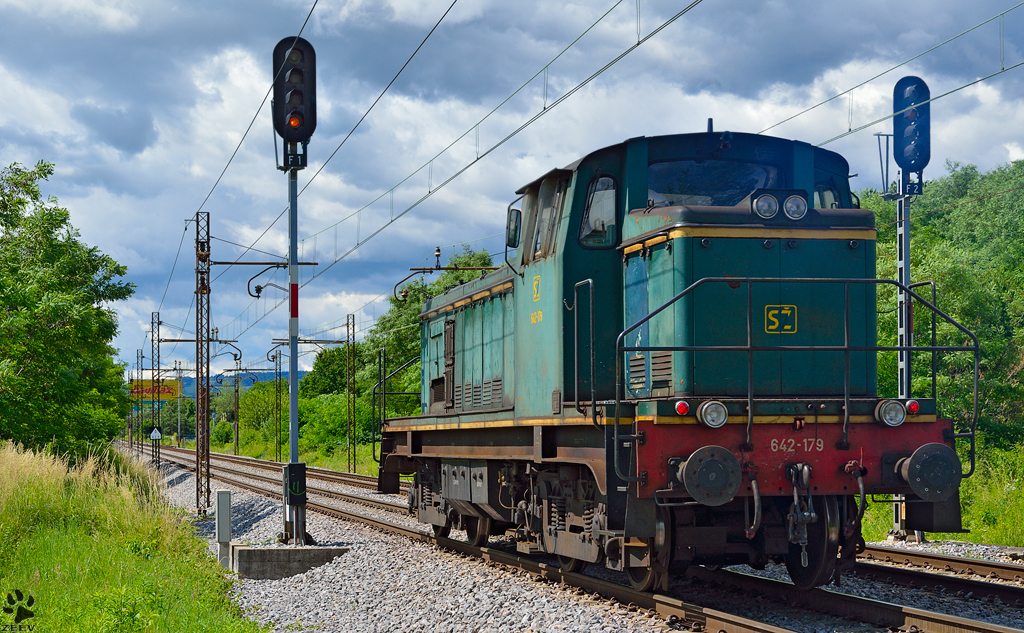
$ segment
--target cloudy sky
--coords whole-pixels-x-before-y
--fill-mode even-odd
[[[449,6],[452,0],[318,0],[303,34],[318,51],[318,127],[309,148],[310,168],[299,174],[301,259],[319,262],[315,279],[304,269],[300,319],[304,335],[343,336],[345,315],[355,312],[361,329],[368,328],[406,268],[432,262],[433,247],[442,245],[446,258],[464,242],[500,254],[505,209],[519,186],[590,151],[636,136],[703,131],[710,116],[716,128],[756,133],[901,63],[1017,5],[1013,0],[909,0],[897,4],[881,0],[705,0],[510,140],[476,162],[477,157],[617,56],[690,4],[681,0],[593,0],[589,2],[459,0],[394,85],[330,162],[324,163]],[[286,217],[273,224],[287,205],[287,178],[275,169],[269,103],[259,109],[271,82],[271,51],[278,40],[298,32],[314,0],[188,2],[184,0],[0,0],[0,164],[52,161],[57,170],[44,190],[70,209],[84,240],[128,266],[137,295],[115,307],[121,316],[120,358],[134,365],[137,348],[149,355],[150,312],[160,310],[164,338],[194,329],[194,216],[199,207],[210,213],[214,260],[234,260],[261,235],[248,261],[286,254]],[[1022,6],[851,92],[771,130],[771,134],[817,144],[886,115],[896,79],[911,73],[925,78],[936,96],[1024,61],[1024,10]],[[1024,66],[960,90],[933,103],[932,161],[925,178],[940,177],[947,159],[988,169],[1024,157]],[[238,338],[245,365],[258,366],[275,338],[286,336],[288,322],[277,290],[254,303],[245,290],[254,267],[216,268],[212,320],[222,338]],[[885,122],[827,144],[851,162],[855,188],[881,186],[875,132],[892,132]],[[194,345],[163,346],[164,366],[193,358]],[[255,121],[216,188],[215,183],[255,115]],[[442,189],[437,186],[466,166],[465,172]],[[231,366],[231,356],[219,356],[215,367]],[[431,189],[433,194],[392,223]],[[285,283],[281,274],[257,282]]]

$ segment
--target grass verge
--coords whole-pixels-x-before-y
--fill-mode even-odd
[[[33,615],[18,622],[36,631],[105,633],[110,632],[255,632],[265,630],[246,620],[226,596],[231,583],[180,514],[163,504],[155,476],[112,450],[85,459],[72,468],[61,458],[20,449],[8,443],[0,445],[0,591],[6,607],[8,592],[16,604],[11,615],[0,610],[0,624],[14,624],[21,607]]]

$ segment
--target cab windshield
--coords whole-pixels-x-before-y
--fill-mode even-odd
[[[678,206],[735,206],[755,190],[761,188],[776,188],[780,186],[777,167],[757,163],[720,160],[679,160],[654,163],[649,166],[648,177],[648,205],[655,207]]]

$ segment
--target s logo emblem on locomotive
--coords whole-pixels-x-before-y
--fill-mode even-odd
[[[795,333],[797,330],[797,307],[794,305],[765,305],[765,333]]]

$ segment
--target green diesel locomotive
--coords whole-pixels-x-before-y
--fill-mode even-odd
[[[626,573],[634,587],[651,590],[690,564],[785,562],[795,584],[808,588],[825,584],[854,561],[867,494],[887,493],[907,495],[907,529],[960,530],[959,483],[974,470],[973,427],[958,433],[950,420],[938,417],[935,398],[898,399],[877,394],[877,355],[897,349],[877,345],[876,295],[902,291],[920,313],[933,313],[975,340],[974,347],[941,349],[978,351],[974,336],[910,289],[875,276],[875,218],[850,192],[848,162],[838,154],[797,141],[748,134],[709,132],[634,139],[598,150],[521,188],[508,211],[506,266],[425,302],[421,315],[421,415],[384,420],[380,490],[397,492],[399,474],[414,475],[409,508],[439,536],[459,528],[477,545],[497,534],[513,535],[520,552],[553,554],[569,572],[595,562]],[[970,441],[970,465],[966,474],[954,448],[957,437]],[[933,344],[915,350],[942,352]]]

